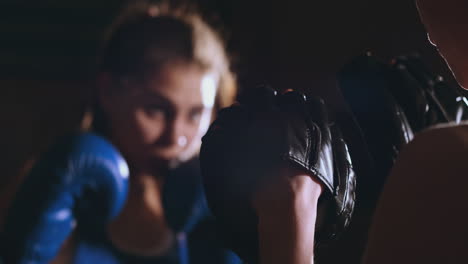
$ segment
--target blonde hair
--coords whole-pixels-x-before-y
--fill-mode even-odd
[[[156,4],[144,0],[142,1],[135,1],[128,5],[115,21],[105,39],[104,51],[101,60],[101,71],[106,71],[115,75],[125,75],[140,72],[144,72],[150,68],[161,67],[170,61],[179,60],[196,63],[208,72],[213,73],[219,78],[215,109],[226,107],[233,103],[237,90],[235,78],[230,69],[230,65],[224,42],[218,33],[204,21],[194,7],[187,5],[171,5],[166,1]]]

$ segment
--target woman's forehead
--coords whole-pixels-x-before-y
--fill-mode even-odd
[[[197,65],[189,64],[169,64],[150,75],[143,84],[143,92],[150,94],[153,93],[164,97],[174,103],[187,104],[193,105],[198,104],[207,107],[212,107],[216,95],[217,85],[217,81],[214,77],[214,75],[201,69]]]

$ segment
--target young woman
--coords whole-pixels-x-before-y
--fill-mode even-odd
[[[226,263],[237,263],[237,258],[223,248],[210,221],[210,215],[206,207],[199,176],[197,156],[203,135],[206,131],[216,110],[232,103],[236,90],[227,55],[221,37],[203,21],[199,15],[184,8],[175,8],[168,5],[154,5],[141,1],[126,9],[113,26],[106,41],[97,78],[96,102],[89,118],[90,131],[111,143],[127,162],[129,170],[129,186],[123,208],[115,218],[100,230],[91,233],[77,216],[77,227],[54,259],[53,263]],[[39,219],[47,219],[65,217],[62,210]],[[14,227],[16,219],[9,219],[10,226]],[[42,199],[30,193],[30,199]],[[84,218],[92,217],[88,211]],[[94,199],[90,204],[100,202]],[[52,162],[45,166],[54,166]]]

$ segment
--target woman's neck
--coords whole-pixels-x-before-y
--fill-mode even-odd
[[[169,251],[174,242],[174,235],[165,218],[162,200],[163,175],[157,175],[140,172],[133,170],[130,179],[130,185],[129,192],[126,204],[118,217],[109,225],[108,232],[110,238],[115,247],[123,251],[130,254],[146,256],[158,256],[163,255]]]

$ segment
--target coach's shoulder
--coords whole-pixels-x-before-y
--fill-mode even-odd
[[[394,178],[404,177],[409,180],[414,180],[415,182],[424,178],[428,184],[431,178],[434,180],[442,176],[447,180],[453,177],[448,175],[462,175],[468,171],[468,124],[438,126],[429,129],[416,135],[413,141],[403,148],[393,168],[392,173]],[[455,176],[460,180],[459,176]],[[452,184],[456,183],[453,180]],[[468,179],[468,177],[462,177]]]
[[[427,150],[426,155],[439,152],[450,153],[456,154],[457,153],[468,153],[468,123],[465,123],[457,125],[449,124],[445,124],[432,127],[416,135],[415,139],[407,147],[408,151],[416,151],[419,149]],[[465,158],[468,158],[466,155]]]

